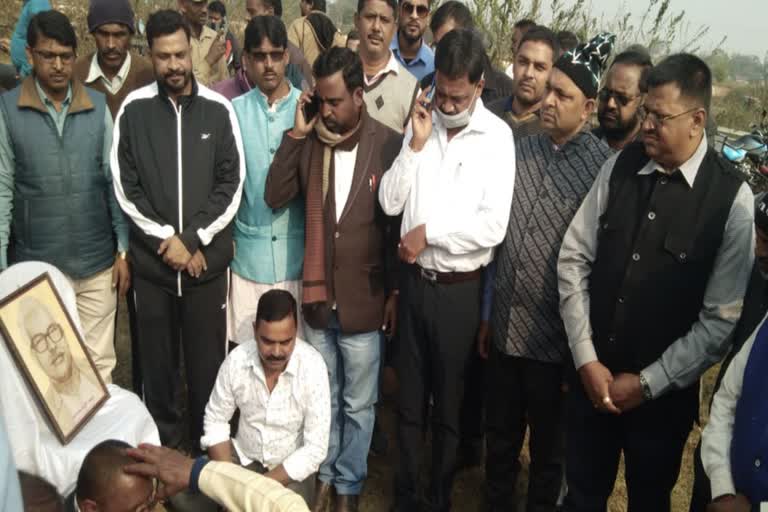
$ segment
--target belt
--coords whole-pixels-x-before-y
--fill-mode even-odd
[[[482,268],[466,272],[440,272],[423,268],[417,265],[413,265],[414,269],[421,278],[432,283],[443,284],[449,285],[479,279],[482,275]]]

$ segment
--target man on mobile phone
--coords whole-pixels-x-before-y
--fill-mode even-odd
[[[319,469],[314,510],[324,510],[334,487],[337,495],[336,512],[358,511],[358,501],[367,473],[366,461],[374,424],[374,405],[378,396],[378,370],[380,362],[381,330],[391,335],[396,327],[397,296],[395,290],[394,268],[396,243],[389,236],[400,232],[393,219],[385,215],[377,200],[378,188],[382,175],[394,160],[401,146],[402,136],[368,115],[363,98],[363,67],[358,55],[346,48],[333,48],[319,57],[313,67],[320,112],[313,118],[306,120],[303,107],[313,101],[309,92],[301,95],[292,130],[284,136],[267,175],[265,198],[271,208],[282,208],[299,196],[303,199],[306,211],[302,306],[306,340],[322,354],[329,372],[332,418],[327,457]]]

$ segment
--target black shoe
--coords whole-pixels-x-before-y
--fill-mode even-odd
[[[334,512],[358,512],[358,495],[338,495],[336,496]]]
[[[318,479],[316,480],[315,493],[311,510],[313,512],[326,512],[333,495],[333,486]]]

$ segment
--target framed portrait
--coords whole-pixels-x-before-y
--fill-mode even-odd
[[[51,426],[62,444],[66,445],[108,399],[109,394],[65,305],[53,284],[50,275],[46,272],[0,302],[0,329],[17,365],[37,399]]]

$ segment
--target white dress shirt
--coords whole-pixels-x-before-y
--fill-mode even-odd
[[[88,76],[85,81],[86,84],[90,84],[100,79],[108,92],[113,95],[117,94],[122,87],[129,73],[131,64],[131,53],[127,53],[124,63],[114,78],[111,81],[104,73],[98,62],[98,51],[92,58]]]
[[[423,149],[416,153],[409,147],[413,129],[409,126],[406,132],[402,150],[390,169],[383,175],[378,198],[387,215],[404,214],[400,234],[404,235],[419,225],[426,224],[427,248],[417,257],[417,264],[425,269],[442,272],[468,272],[487,265],[493,258],[493,249],[503,240],[509,219],[515,176],[515,152],[513,135],[507,124],[487,110],[478,98],[470,123],[449,142],[446,129],[437,116],[433,113],[433,130]]]
[[[346,205],[351,188],[357,156],[358,145],[357,145],[349,151],[342,151],[337,148],[334,151],[334,184],[335,202],[336,220],[339,221]]]
[[[734,200],[725,227],[723,236],[706,289],[699,319],[684,336],[675,341],[660,358],[641,372],[647,381],[654,399],[673,388],[682,389],[697,381],[704,371],[721,359],[727,349],[727,338],[740,316],[744,295],[754,261],[754,198],[748,185],[743,183]],[[590,315],[589,278],[597,254],[599,218],[607,208],[610,178],[619,153],[606,161],[569,227],[562,244],[558,261],[560,308],[576,369],[598,359],[592,338]],[[694,155],[678,169],[691,188],[707,152],[706,133]],[[651,174],[663,168],[651,159],[637,174]]]
[[[243,465],[258,461],[271,470],[282,464],[289,477],[295,481],[302,481],[315,472],[326,457],[330,426],[330,395],[327,369],[321,355],[306,342],[298,339],[285,370],[270,394],[256,344],[254,339],[240,345],[230,353],[220,368],[216,383],[205,411],[204,430],[201,447],[207,449],[230,439],[230,420],[236,408],[240,410],[239,430],[233,444]]]
[[[704,468],[710,479],[712,497],[716,498],[725,494],[736,494],[731,468],[730,452],[737,404],[741,394],[746,365],[756,337],[763,323],[768,319],[766,315],[732,360],[724,376],[719,389],[715,395],[712,404],[708,423],[702,434],[701,457]]]

